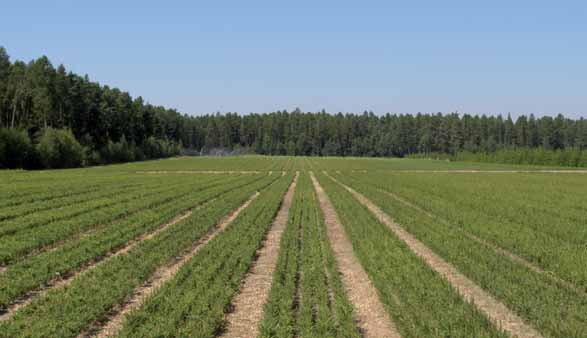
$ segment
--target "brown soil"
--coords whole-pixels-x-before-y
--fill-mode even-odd
[[[466,277],[450,264],[435,254],[421,242],[397,224],[377,206],[361,194],[331,177],[335,181],[354,195],[356,199],[366,206],[380,221],[391,229],[396,236],[406,243],[408,247],[426,263],[430,267],[448,281],[457,292],[467,301],[473,304],[480,310],[498,327],[513,336],[520,338],[543,338],[535,329],[528,325],[519,317],[510,310],[503,304],[495,299],[478,286],[472,281]]]
[[[220,337],[241,338],[253,338],[257,337],[259,324],[262,319],[264,306],[268,298],[272,283],[272,279],[278,258],[281,238],[287,224],[289,212],[293,199],[299,173],[296,173],[294,180],[285,195],[281,206],[261,247],[257,252],[257,259],[252,265],[240,288],[239,292],[232,301],[232,311],[225,316],[225,330]]]
[[[366,273],[353,252],[352,244],[348,238],[332,204],[313,173],[311,173],[312,181],[316,190],[327,228],[327,232],[346,290],[351,302],[354,306],[356,319],[361,330],[365,338],[397,338],[401,337],[380,301],[376,290],[370,281]]]
[[[151,295],[164,284],[176,275],[180,268],[199,252],[202,247],[203,247],[213,239],[235,220],[240,213],[245,209],[260,195],[257,191],[253,196],[242,205],[225,217],[205,236],[195,243],[189,251],[179,257],[176,257],[173,263],[159,268],[144,285],[136,289],[131,299],[122,306],[114,310],[115,314],[110,317],[107,323],[104,324],[99,332],[93,336],[101,338],[115,336],[121,329],[125,318],[127,314],[141,306],[147,299]],[[78,337],[84,337],[88,335],[83,334]]]

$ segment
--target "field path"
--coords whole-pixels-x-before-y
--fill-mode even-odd
[[[273,274],[278,260],[281,237],[287,225],[290,207],[291,207],[299,175],[298,172],[285,195],[280,208],[261,247],[257,252],[257,259],[253,264],[242,285],[239,292],[235,297],[232,303],[233,311],[227,314],[225,318],[226,323],[224,333],[219,337],[242,338],[254,338],[258,336],[259,332],[259,325],[263,316],[264,305],[268,298],[272,283]]]
[[[358,201],[364,205],[384,224],[418,256],[430,267],[448,281],[454,289],[458,291],[465,300],[473,304],[483,312],[497,327],[518,338],[542,338],[542,335],[526,323],[503,304],[495,299],[452,266],[434,253],[420,241],[397,224],[385,213],[377,206],[360,193],[338,181],[333,177],[325,173],[329,177],[334,181],[339,184],[352,194]]]
[[[225,217],[205,236],[195,243],[189,251],[176,259],[172,264],[161,267],[155,271],[153,275],[145,285],[136,289],[132,298],[125,304],[117,310],[115,315],[111,317],[98,333],[92,336],[100,338],[115,336],[120,330],[127,314],[133,310],[139,308],[147,299],[151,295],[165,283],[175,276],[179,269],[200,251],[200,249],[212,240],[236,219],[241,212],[245,209],[259,196],[259,192],[255,192],[245,203]],[[78,337],[84,337],[87,336],[83,334]]]
[[[377,291],[372,284],[363,268],[354,254],[351,242],[348,238],[335,210],[328,197],[312,172],[311,171],[310,175],[319,200],[320,206],[324,215],[328,236],[346,288],[350,300],[354,307],[357,321],[360,328],[365,338],[401,338],[401,337],[388,315],[378,297]]]

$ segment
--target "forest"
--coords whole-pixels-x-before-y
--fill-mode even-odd
[[[140,96],[134,98],[127,92],[91,81],[89,77],[73,73],[61,65],[55,67],[45,55],[29,62],[11,61],[5,49],[0,46],[0,168],[60,168],[123,162],[173,156],[179,154],[233,154],[250,153],[270,155],[399,157],[439,157],[477,161],[503,161],[503,157],[494,154],[516,154],[508,157],[510,162],[580,166],[587,165],[587,122],[584,118],[572,119],[559,114],[555,117],[515,114],[516,118],[509,115],[484,115],[452,113],[376,114],[372,112],[352,113],[303,112],[299,109],[266,113],[220,113],[189,115],[170,108],[149,104]]]

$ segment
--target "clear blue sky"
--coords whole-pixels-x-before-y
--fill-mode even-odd
[[[138,1],[134,0],[66,1],[3,1],[0,11],[0,41],[13,59],[28,60],[43,55],[75,72],[89,75],[91,79],[123,89],[152,103],[176,108],[183,112],[196,114],[219,111],[264,112],[299,107],[305,111],[359,112],[364,111],[410,113],[420,112],[519,113],[554,114],[560,112],[576,117],[587,116],[587,1],[449,1],[221,1]]]

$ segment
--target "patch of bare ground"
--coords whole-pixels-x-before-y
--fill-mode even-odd
[[[358,201],[364,205],[377,217],[380,222],[384,224],[418,256],[431,268],[447,280],[452,287],[467,301],[473,304],[481,311],[498,327],[515,337],[522,338],[542,338],[542,335],[526,323],[503,304],[495,299],[478,286],[472,281],[462,274],[450,264],[438,256],[416,238],[394,222],[389,216],[373,203],[360,193],[329,176],[331,179],[339,184],[352,194]]]
[[[257,252],[257,258],[250,268],[240,288],[239,292],[234,298],[232,302],[232,311],[225,316],[225,329],[220,337],[241,338],[256,338],[259,332],[258,328],[263,316],[264,305],[268,298],[272,283],[272,279],[279,255],[280,241],[287,224],[290,206],[291,207],[298,179],[299,173],[297,173],[293,181],[285,195],[280,208],[261,247]]]
[[[94,268],[99,265],[112,258],[126,253],[140,242],[151,238],[163,231],[168,227],[173,225],[187,218],[192,214],[192,209],[177,216],[169,222],[162,224],[152,231],[141,235],[131,240],[121,247],[92,262],[75,272],[65,275],[60,276],[57,278],[46,283],[41,289],[30,292],[22,298],[14,302],[7,310],[4,314],[0,315],[0,322],[3,321],[9,320],[15,315],[17,311],[26,306],[36,299],[44,295],[51,290],[67,286],[79,275]]]
[[[138,308],[156,291],[163,285],[175,276],[181,267],[197,254],[202,248],[230,225],[238,216],[241,212],[245,209],[258,197],[260,193],[256,191],[246,202],[219,221],[220,222],[202,238],[195,243],[189,250],[182,255],[175,258],[171,264],[163,266],[156,270],[149,280],[142,286],[136,289],[131,299],[124,304],[114,309],[110,318],[98,329],[94,329],[95,333],[82,333],[77,337],[93,337],[102,338],[114,336],[119,332],[127,315],[132,311]]]
[[[458,227],[455,228],[462,232],[464,236],[478,243],[491,249],[495,252],[510,259],[511,260],[516,263],[524,266],[535,273],[543,274],[556,283],[561,286],[572,290],[581,294],[586,294],[587,292],[578,287],[572,283],[562,279],[555,275],[551,272],[547,271],[533,263],[497,245],[477,236],[463,228]],[[431,213],[424,209],[412,203],[389,191],[377,189],[386,195],[393,198],[403,204],[423,213],[429,217],[437,220],[449,226],[452,226],[449,221],[441,217]]]
[[[5,272],[8,268],[5,266],[0,266],[0,274]]]
[[[311,172],[311,178],[318,197],[319,203],[322,210],[327,228],[327,234],[345,286],[349,298],[355,309],[355,314],[359,327],[365,338],[399,338],[401,337],[387,313],[378,297],[377,291],[372,284],[363,268],[354,254],[351,242],[348,238],[335,210],[329,199],[313,173]]]

